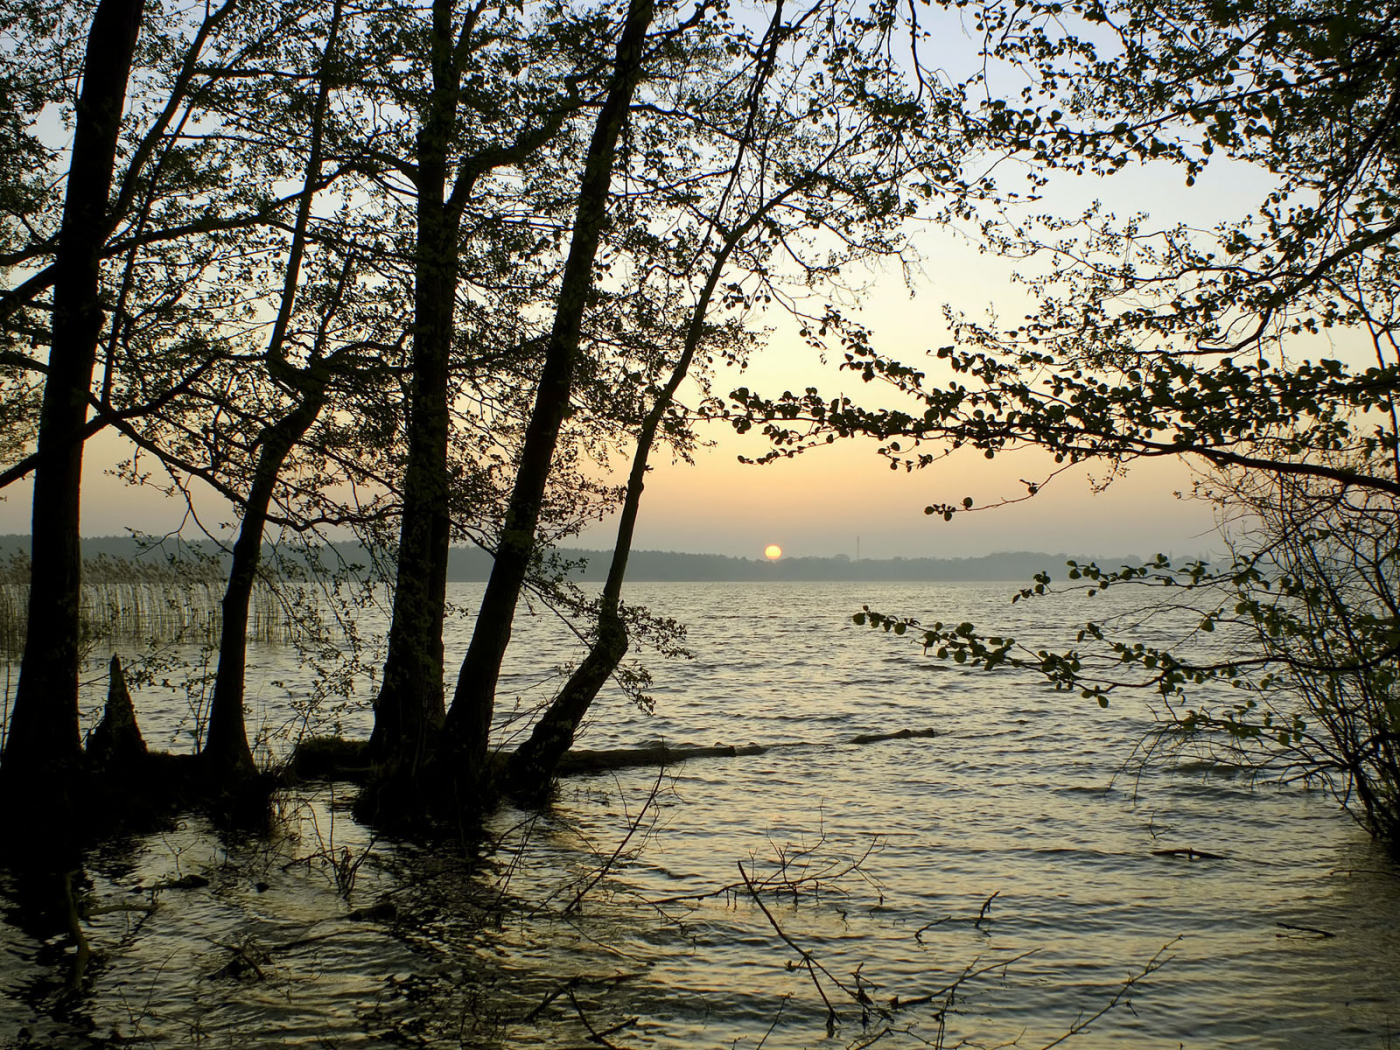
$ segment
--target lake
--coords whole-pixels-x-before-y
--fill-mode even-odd
[[[600,697],[580,747],[761,743],[767,752],[566,780],[549,812],[504,811],[492,819],[490,844],[378,842],[348,814],[348,786],[312,786],[278,800],[284,820],[268,839],[224,840],[194,817],[169,832],[99,849],[91,858],[95,963],[87,995],[63,995],[61,944],[37,944],[15,926],[0,926],[0,1045],[97,1046],[207,1046],[657,1047],[1046,1046],[1117,1000],[1119,1004],[1068,1041],[1073,1047],[1385,1047],[1400,1029],[1400,873],[1322,790],[1262,783],[1189,754],[1137,764],[1153,722],[1143,698],[1117,697],[1107,711],[1018,671],[974,672],[924,657],[916,643],[851,624],[860,607],[983,626],[1042,644],[1065,643],[1085,618],[1145,601],[1151,594],[1070,595],[1010,605],[1008,584],[671,584],[632,585],[626,599],[687,623],[693,660],[652,659],[654,714],[637,709],[618,689]],[[548,693],[578,645],[550,612],[522,609],[500,695],[501,739]],[[250,719],[278,730],[319,673],[284,646],[260,644],[250,653]],[[182,691],[147,687],[135,698],[148,742],[188,746],[191,709]],[[461,660],[479,584],[455,584],[448,664]],[[855,735],[932,728],[937,736],[853,744]],[[368,732],[368,712],[352,704],[337,715],[350,734]],[[382,628],[382,612],[365,611],[358,626],[367,637]],[[96,665],[86,695],[96,705],[105,688]],[[1158,852],[1188,848],[1220,856],[1194,860]],[[1171,618],[1146,629],[1165,637]]]

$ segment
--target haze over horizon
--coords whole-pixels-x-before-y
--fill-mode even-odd
[[[869,444],[824,448],[762,467],[739,464],[732,438],[698,452],[695,465],[663,463],[650,473],[633,547],[642,549],[761,558],[768,543],[780,544],[786,557],[975,557],[1010,550],[1059,551],[1111,554],[1197,553],[1220,548],[1209,505],[1174,495],[1190,491],[1190,471],[1177,462],[1139,463],[1100,492],[1091,490],[1091,467],[1076,467],[1057,478],[1033,499],[993,507],[992,501],[1025,495],[1018,478],[1048,474],[1029,456],[1013,454],[991,461],[946,462],[920,472],[891,471]],[[198,519],[190,515],[182,500],[162,497],[153,487],[130,488],[107,473],[120,450],[100,438],[88,443],[81,533],[90,537],[121,534],[131,529],[157,535],[178,531],[193,538],[202,526],[218,537],[230,538],[234,514],[213,498],[197,500]],[[14,485],[0,504],[0,534],[29,534],[31,525],[28,484]],[[560,545],[604,550],[613,546],[615,525],[611,516],[562,541]],[[966,495],[984,510],[948,521],[922,513],[928,503],[960,500]]]
[[[1186,471],[1138,469],[1098,493],[1091,492],[1083,470],[1075,478],[1063,477],[1033,500],[962,515],[949,522],[923,513],[923,506],[950,491],[932,474],[910,476],[889,471],[871,451],[851,448],[838,458],[862,460],[866,469],[830,470],[823,461],[832,450],[821,450],[799,460],[762,467],[739,466],[711,449],[696,468],[666,465],[651,474],[633,548],[760,559],[768,543],[781,545],[785,558],[848,556],[852,558],[969,558],[1009,551],[1066,552],[1105,555],[1195,554],[1221,548],[1207,505],[1172,495],[1190,487]],[[87,482],[97,492],[85,500],[82,533],[88,537],[119,535],[131,529],[158,535],[180,530],[190,538],[201,534],[180,503],[102,476]],[[0,534],[28,535],[30,530],[28,494],[16,491],[0,505]],[[610,549],[615,539],[611,517],[561,541],[563,547]],[[232,516],[225,509],[209,505],[199,519],[214,535],[229,539]],[[700,484],[707,472],[721,477]],[[86,472],[96,473],[90,456]]]

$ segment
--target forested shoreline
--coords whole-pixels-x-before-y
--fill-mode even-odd
[[[955,455],[1030,452],[1028,475],[988,499],[944,490],[923,511],[944,520],[1029,500],[1075,467],[1104,487],[1140,461],[1169,457],[1193,464],[1192,497],[1214,508],[1227,557],[1036,565],[1013,601],[1073,588],[1160,587],[1199,620],[1183,637],[1141,639],[1148,622],[1082,625],[1071,648],[1033,651],[977,628],[867,607],[854,621],[918,639],[938,660],[1036,669],[1054,688],[1105,704],[1124,689],[1160,696],[1163,726],[1323,781],[1376,837],[1400,842],[1400,756],[1393,704],[1400,484],[1400,311],[1392,291],[1399,246],[1395,13],[1322,4],[1315,13],[1227,3],[1203,12],[1159,2],[974,4],[970,41],[955,54],[937,25],[963,4],[817,0],[801,6],[634,0],[587,10],[521,3],[327,4],[226,0],[215,8],[165,10],[139,0],[33,1],[12,12],[0,66],[0,295],[1,487],[32,480],[27,627],[0,771],[0,808],[35,856],[79,826],[94,769],[80,734],[77,703],[84,595],[81,531],[85,453],[99,433],[127,455],[104,468],[183,507],[171,535],[217,540],[223,582],[200,774],[216,801],[259,776],[245,728],[249,627],[260,582],[304,572],[311,587],[386,585],[391,614],[377,674],[365,815],[389,824],[488,813],[504,794],[540,800],[604,683],[636,679],[626,661],[642,643],[673,654],[684,629],[623,600],[627,573],[765,577],[984,574],[987,564],[693,561],[681,571],[633,553],[645,482],[657,456],[690,463],[716,432],[740,436],[739,460],[759,465],[864,438],[893,471],[922,472]],[[904,351],[861,314],[876,272],[918,287],[926,229],[953,235],[1002,260],[1019,298],[1009,320],[944,304],[945,345]],[[521,601],[561,610],[588,645],[500,773],[491,756],[497,687]],[[1057,204],[1065,181],[1155,170],[1192,189],[1224,162],[1271,187],[1215,225]],[[795,373],[767,389],[744,372],[780,330],[857,384],[832,394]],[[488,553],[484,587],[463,653],[443,644],[453,544]],[[597,594],[574,587],[563,546],[598,520],[616,532]],[[1250,634],[1249,651],[1205,665],[1177,648],[1220,627]],[[1222,707],[1193,693],[1224,682],[1244,699]],[[365,567],[323,541],[355,535]],[[1032,567],[1003,556],[995,574]]]
[[[0,758],[0,875],[15,877],[42,944],[73,948],[72,990],[81,993],[87,946],[80,874],[90,850],[200,813],[227,840],[271,842],[288,776],[259,739],[256,642],[284,616],[311,627],[294,644],[315,675],[301,710],[370,682],[368,739],[354,741],[356,827],[495,862],[491,820],[510,810],[547,823],[562,762],[608,690],[649,715],[647,658],[687,657],[685,624],[631,602],[625,582],[664,574],[772,581],[1024,573],[1006,604],[1084,597],[1086,612],[1055,641],[1019,639],[993,623],[1000,601],[961,614],[870,605],[843,614],[840,631],[870,627],[951,675],[1011,673],[1023,694],[1077,705],[1053,731],[1130,699],[1148,711],[1142,753],[1197,748],[1208,766],[1318,786],[1371,838],[1400,855],[1400,7],[1325,0],[800,0],[541,0],[229,0],[176,6],[138,0],[21,0],[0,14],[0,487],[32,484],[28,554],[15,555],[10,640],[21,645]],[[932,478],[930,525],[1033,500],[1069,472],[1099,491],[1142,462],[1183,461],[1192,472],[1180,495],[1209,507],[1225,557],[1113,559],[1011,554],[960,562],[707,559],[633,551],[647,480],[661,461],[695,465],[703,448],[727,443],[753,467],[861,441],[878,469]],[[119,624],[129,599],[180,609],[169,630],[200,634],[197,651],[170,656],[172,638],[145,639],[149,682],[182,679],[190,694],[193,752],[147,747],[140,701],[114,657],[103,724],[87,735],[80,706],[96,618]],[[176,508],[168,535],[197,542],[147,578],[101,556],[85,563],[80,524],[94,468]],[[984,302],[942,304],[914,345],[879,328],[871,286],[936,287],[951,242],[993,259],[1003,274]],[[903,1032],[899,1001],[877,1009],[860,973],[832,974],[788,935],[742,864],[741,890],[795,954],[825,1006],[825,1029],[863,1045]],[[503,688],[523,617],[543,609],[578,647],[536,675],[529,701]],[[1015,458],[1003,491],[981,492],[943,463]],[[1161,181],[1149,212],[1114,213],[1099,193]],[[939,1042],[962,977],[921,994]],[[760,635],[755,586],[721,613]],[[482,576],[467,610],[448,600],[453,572]],[[606,552],[567,551],[601,521],[615,532]],[[790,653],[794,692],[825,655]],[[326,847],[339,886],[354,882],[353,857]],[[356,614],[383,612],[380,637],[359,638]],[[845,511],[852,496],[832,484],[814,495]],[[734,697],[703,693],[717,727]],[[799,346],[776,373],[750,364]]]
[[[632,552],[627,578],[635,582],[790,581],[1022,581],[1041,571],[1058,571],[1070,560],[1095,560],[1107,565],[1140,566],[1144,559],[1136,554],[1116,557],[1031,551],[1003,551],[975,557],[902,557],[854,559],[843,555],[828,557],[785,557],[777,562],[724,555],[642,549]],[[103,557],[149,565],[200,559],[222,562],[223,553],[214,541],[173,540],[155,545],[129,537],[86,537],[81,541],[84,559]],[[611,551],[561,546],[545,553],[569,580],[604,580]],[[492,555],[478,548],[455,547],[450,550],[447,573],[448,582],[483,582],[489,578]],[[374,561],[363,548],[353,544],[329,544],[337,564],[361,566],[366,574]],[[0,535],[0,559],[27,558],[29,543],[27,535]],[[271,548],[266,548],[263,560],[270,560]]]

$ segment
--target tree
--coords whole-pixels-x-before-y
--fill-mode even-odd
[[[44,586],[31,586],[26,644],[1,773],[11,806],[39,816],[32,829],[40,832],[48,821],[68,817],[70,783],[80,765],[77,690],[80,578],[79,513],[84,424],[102,317],[98,296],[98,269],[126,90],[143,11],[142,0],[101,0],[92,20],[74,122],[72,157],[54,263],[52,339],[39,424],[33,517],[32,573]],[[39,804],[34,807],[16,805],[20,790]]]
[[[1393,846],[1400,842],[1400,695],[1397,691],[1396,658],[1400,651],[1396,524],[1400,503],[1388,494],[1336,486],[1329,482],[1235,471],[1210,479],[1210,493],[1240,524],[1225,600],[1208,610],[1211,622],[1253,634],[1260,655],[1255,662],[1240,661],[1231,680],[1244,687],[1246,699],[1208,705],[1197,702],[1174,719],[1175,726],[1196,736],[1208,734],[1227,743],[1235,755],[1248,764],[1324,783],[1365,829]]]
[[[594,278],[594,262],[605,225],[615,153],[636,86],[642,75],[644,42],[656,9],[651,0],[631,0],[618,42],[608,86],[597,115],[581,175],[575,221],[545,357],[493,568],[459,677],[446,728],[454,750],[464,759],[466,783],[480,782],[484,773],[496,681],[509,639],[515,607],[534,546],[544,492],[564,418],[568,412],[578,359],[583,317]]]
[[[836,5],[814,4],[790,12],[775,4],[763,33],[743,49],[749,63],[738,73],[712,74],[709,98],[688,84],[690,107],[705,112],[707,133],[686,144],[711,162],[707,174],[699,178],[685,156],[651,154],[629,166],[627,178],[651,215],[645,229],[667,233],[611,248],[611,270],[648,275],[638,286],[625,286],[625,321],[666,352],[648,367],[648,383],[636,408],[628,482],[618,513],[617,534],[586,654],[506,765],[505,784],[519,796],[536,797],[545,790],[601,686],[616,672],[629,646],[629,616],[620,599],[649,462],[660,443],[685,437],[692,415],[678,400],[682,384],[697,377],[705,390],[716,359],[741,360],[760,343],[751,331],[755,316],[774,301],[807,333],[835,316],[825,305],[817,318],[805,312],[793,285],[831,295],[840,289],[842,267],[885,257],[904,260],[903,223],[940,184],[936,173],[953,171],[963,143],[944,136],[935,119],[951,100],[940,92],[911,90],[898,63],[880,61],[888,27],[874,20],[839,19]],[[676,108],[654,75],[630,131],[638,142],[680,141],[664,119]],[[731,51],[691,43],[686,64],[695,70]],[[666,188],[679,183],[686,187],[679,197]]]
[[[600,686],[618,667],[638,611],[623,608],[620,591],[648,458],[659,443],[685,454],[695,418],[678,399],[685,383],[703,383],[716,357],[742,360],[757,341],[742,327],[747,313],[777,302],[810,340],[855,329],[828,301],[848,263],[883,256],[904,259],[903,222],[920,211],[963,212],[972,189],[957,174],[964,143],[956,95],[917,72],[912,79],[890,47],[900,23],[893,3],[777,5],[758,29],[716,4],[596,10],[566,19],[514,5],[434,3],[426,14],[394,3],[351,10],[229,2],[196,27],[167,86],[140,95],[127,139],[130,158],[100,250],[109,262],[111,327],[101,380],[89,376],[83,437],[111,425],[157,459],[176,492],[201,481],[229,499],[243,518],[233,557],[207,756],[209,768],[246,774],[251,765],[240,705],[247,608],[267,524],[299,531],[353,519],[383,535],[383,519],[337,506],[327,490],[340,481],[380,483],[401,509],[393,615],[371,749],[383,779],[420,793],[425,767],[476,787],[484,778],[495,687],[516,603],[546,540],[576,527],[581,511],[621,503],[622,527],[596,629],[597,647],[541,729],[549,745],[516,764],[544,781]],[[442,641],[447,545],[454,532],[491,545],[498,558],[449,716],[444,710]],[[0,310],[13,337],[31,327],[44,281],[42,242],[13,255],[32,272],[7,292]],[[633,464],[627,488],[577,487],[582,461],[626,450]],[[352,393],[365,351],[384,357],[375,382],[402,382],[403,400]],[[375,442],[344,448],[345,418],[365,420]],[[392,302],[412,299],[409,332],[394,333]],[[13,480],[38,462],[34,456],[6,473]]]
[[[118,85],[107,38],[116,31],[105,0],[93,15],[89,51],[100,55],[83,91],[116,93],[100,112],[109,141],[106,154],[93,158],[93,100],[79,105],[65,191],[80,204],[66,210],[57,233],[49,233],[52,208],[42,195],[8,191],[8,276],[15,279],[0,298],[0,327],[13,351],[8,360],[18,370],[21,394],[26,371],[45,375],[46,396],[71,403],[54,417],[48,411],[37,422],[38,450],[5,471],[0,485],[36,474],[34,540],[37,549],[61,545],[72,571],[60,571],[36,555],[31,593],[36,608],[63,605],[62,621],[32,612],[23,675],[37,682],[45,673],[72,683],[64,689],[45,687],[50,711],[63,713],[63,732],[36,740],[27,729],[32,703],[18,704],[5,766],[8,790],[27,790],[31,767],[55,764],[61,758],[68,780],[82,769],[77,720],[78,655],[77,509],[83,441],[108,426],[157,455],[176,487],[202,479],[243,508],[246,540],[234,558],[209,762],[222,773],[246,774],[252,766],[242,722],[243,647],[248,601],[269,500],[290,447],[325,402],[324,347],[312,345],[303,369],[288,360],[287,340],[304,333],[287,326],[297,297],[312,198],[335,179],[324,174],[320,141],[329,83],[322,68],[306,164],[298,166],[297,145],[307,139],[304,112],[289,123],[261,120],[276,113],[279,81],[298,84],[280,113],[293,114],[301,87],[289,67],[303,34],[289,32],[318,22],[293,5],[241,4],[231,0],[188,23],[183,13],[157,14],[141,49],[133,34]],[[41,83],[73,30],[33,7],[6,70],[10,81]],[[259,261],[277,259],[285,211],[293,212],[281,308],[269,346],[246,354],[246,335],[263,321],[249,304],[265,293]],[[64,239],[83,230],[89,351],[76,357],[70,312],[54,311],[49,339],[42,294],[51,287],[58,306],[74,287]],[[259,373],[303,395],[289,417],[259,421]],[[36,110],[7,110],[43,155]],[[245,488],[230,450],[242,447],[261,460]],[[123,119],[127,79],[134,62],[141,69]],[[28,355],[51,342],[50,362],[44,367]],[[283,197],[273,188],[304,175],[300,188]],[[333,306],[308,311],[319,316],[322,341]],[[270,54],[289,63],[282,70],[261,65]]]
[[[1143,216],[1120,222],[1098,207],[1076,217],[987,216],[983,229],[999,251],[1033,262],[1026,279],[1039,302],[1022,323],[1009,329],[948,313],[957,344],[938,350],[933,372],[877,352],[863,330],[847,344],[846,366],[915,400],[915,410],[874,410],[814,393],[771,400],[744,390],[735,397],[739,425],[761,422],[775,443],[772,455],[792,454],[834,435],[873,434],[894,466],[923,467],[964,446],[991,458],[1015,447],[1040,447],[1055,458],[1051,477],[1027,480],[1026,497],[1073,464],[1096,463],[1112,474],[1141,458],[1183,457],[1231,479],[1213,490],[1229,507],[1255,516],[1228,570],[1194,564],[1177,573],[1163,560],[1140,570],[1072,566],[1068,577],[1095,590],[1132,581],[1190,588],[1200,599],[1199,631],[1239,619],[1261,632],[1258,658],[1211,660],[1085,624],[1074,651],[1029,653],[1009,639],[979,637],[972,625],[926,627],[870,610],[857,619],[902,632],[913,629],[938,655],[992,667],[1009,661],[1039,668],[1058,685],[1107,702],[1110,691],[1131,684],[1153,687],[1170,700],[1171,725],[1226,732],[1231,740],[1272,740],[1306,768],[1339,774],[1358,794],[1372,831],[1394,833],[1377,801],[1389,793],[1386,663],[1393,662],[1400,624],[1388,602],[1395,495],[1399,495],[1395,283],[1400,102],[1395,86],[1397,11],[1339,3],[1273,6],[1134,1],[1124,3],[976,7],[990,73],[975,78],[987,98],[972,123],[985,149],[1029,162],[1032,180],[1048,197],[1063,174],[1109,174],[1137,163],[1180,165],[1190,185],[1210,163],[1262,174],[1271,184],[1255,213],[1206,232],[1181,224],[1152,230]],[[1248,702],[1223,712],[1178,707],[1185,691],[1223,680],[1244,687],[1293,689],[1302,706],[1281,725]],[[1002,61],[1031,76],[1018,102],[989,94]],[[926,510],[943,518],[980,509],[955,497]],[[1348,344],[1345,356],[1314,358],[1321,336]],[[1047,576],[1021,593],[1030,598],[1048,590]],[[1314,637],[1306,657],[1293,651],[1303,636]]]
[[[219,658],[202,757],[221,774],[241,779],[256,771],[247,739],[244,706],[245,669],[249,607],[261,554],[268,509],[286,459],[323,410],[339,353],[327,360],[326,336],[354,267],[353,255],[346,259],[338,289],[320,311],[320,323],[308,349],[306,366],[298,368],[287,360],[287,341],[304,260],[313,196],[322,176],[324,131],[331,90],[330,67],[334,61],[342,12],[341,0],[335,0],[318,73],[306,169],[286,261],[279,309],[269,339],[266,362],[270,375],[292,391],[295,401],[288,412],[262,427],[252,446],[258,450],[250,487],[241,502],[243,513],[222,605]]]
[[[496,26],[480,21],[491,14],[484,0],[469,8],[458,23],[452,0],[434,0],[430,27],[421,42],[428,72],[422,95],[410,101],[417,113],[415,159],[392,162],[416,190],[413,293],[414,319],[401,530],[388,650],[378,698],[372,751],[386,767],[403,767],[410,779],[426,760],[445,715],[442,639],[447,561],[451,530],[449,447],[452,356],[463,244],[463,219],[482,183],[495,169],[520,165],[553,139],[577,105],[578,76],[571,69],[560,84],[539,81],[550,60],[551,38],[526,36],[523,47],[516,51],[515,27],[503,6]],[[510,70],[532,69],[536,76],[517,81]]]

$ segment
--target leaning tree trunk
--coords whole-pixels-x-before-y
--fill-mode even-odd
[[[704,339],[709,306],[733,252],[771,213],[810,180],[803,177],[767,197],[724,235],[712,260],[686,327],[684,344],[669,377],[639,429],[607,579],[601,595],[595,639],[583,661],[540,718],[527,741],[512,754],[505,770],[505,788],[519,797],[535,798],[547,791],[565,753],[571,748],[579,727],[597,695],[626,654],[629,642],[625,621],[621,613],[621,590],[625,575],[650,456],[658,430]],[[757,124],[751,112],[745,139],[740,142],[733,169],[736,178]],[[764,64],[750,94],[750,104],[757,108],[763,82],[771,72],[771,63]],[[781,3],[773,11],[774,27],[781,18]]]
[[[592,286],[593,265],[606,217],[616,147],[640,75],[643,44],[654,13],[654,0],[631,0],[619,43],[608,91],[598,114],[583,170],[569,255],[565,267],[550,339],[493,568],[461,670],[447,724],[449,740],[460,767],[455,771],[469,784],[478,783],[484,773],[497,681],[510,636],[512,619],[533,549],[546,484],[563,421],[568,411],[586,301]]]
[[[99,297],[99,261],[126,90],[143,12],[143,0],[100,0],[88,36],[81,91],[75,111],[74,138],[56,254],[52,340],[39,427],[32,510],[32,571],[25,650],[0,775],[3,813],[12,824],[28,813],[39,833],[52,836],[69,805],[68,782],[81,763],[78,710],[79,628],[81,561],[79,518],[84,426],[103,312]]]
[[[621,594],[651,451],[659,428],[704,338],[708,309],[726,265],[735,248],[771,209],[792,191],[784,191],[756,211],[725,238],[712,261],[703,287],[689,319],[683,350],[639,430],[607,579],[600,597],[596,636],[586,656],[538,721],[528,739],[511,756],[505,772],[505,787],[512,793],[526,798],[539,797],[549,788],[562,757],[572,746],[578,729],[598,693],[621,662],[630,645],[625,622],[621,614]]]
[[[298,403],[279,420],[263,428],[255,444],[259,452],[232,555],[232,563],[222,604],[220,650],[207,734],[201,756],[204,766],[217,779],[236,780],[246,778],[257,771],[247,739],[245,712],[246,651],[249,608],[256,579],[268,511],[276,484],[289,453],[318,417],[325,404],[329,375],[321,358],[324,349],[319,339],[307,367],[299,371],[285,361],[285,346],[300,277],[312,207],[313,188],[321,177],[323,132],[331,85],[326,66],[335,50],[342,11],[341,0],[336,0],[320,69],[320,82],[313,116],[308,162],[285,271],[280,305],[269,342],[268,365],[270,373],[292,387]],[[338,302],[353,267],[348,258],[336,298]]]
[[[247,633],[251,596],[254,589],[269,505],[285,459],[319,414],[325,401],[323,380],[319,389],[311,392],[290,414],[262,431],[259,440],[260,451],[253,482],[245,502],[238,536],[233,549],[232,562],[221,609],[222,614],[219,656],[206,739],[200,756],[205,768],[219,778],[235,780],[252,775],[256,770],[247,738],[244,706]]]

